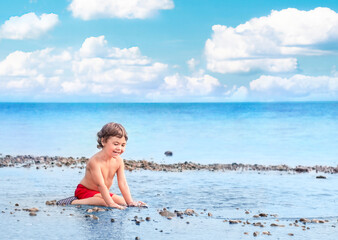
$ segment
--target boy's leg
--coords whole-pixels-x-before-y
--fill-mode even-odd
[[[116,195],[115,193],[112,197],[113,201],[118,204],[121,205],[127,205],[127,204],[123,197]]]
[[[107,206],[103,198],[98,196],[99,197],[96,196],[92,197],[84,199],[79,199],[72,201],[71,205],[90,205],[103,206]]]
[[[103,206],[107,206],[104,200],[101,195],[102,194],[97,194],[93,197],[92,197],[84,199],[79,199],[72,201],[71,205],[94,205]],[[127,204],[124,199],[124,198],[115,194],[112,197],[113,201],[118,204],[121,205],[127,205]]]

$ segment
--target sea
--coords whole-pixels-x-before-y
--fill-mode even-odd
[[[291,166],[300,165],[327,165],[336,166],[338,162],[338,102],[288,102],[286,103],[0,103],[0,154],[5,155],[36,155],[84,157],[90,157],[97,152],[96,134],[107,122],[115,122],[120,123],[126,128],[129,138],[126,151],[122,156],[126,159],[145,160],[168,163],[189,161],[206,164],[211,163],[243,163],[272,165],[287,164]],[[172,151],[173,156],[169,158],[163,154],[167,151]]]
[[[76,186],[85,174],[83,169],[68,167],[50,167],[46,169],[34,165],[29,168],[15,167],[0,168],[0,239],[198,239],[338,239],[338,174],[312,172],[308,173],[249,171],[206,171],[160,172],[141,170],[125,173],[133,198],[147,203],[149,208],[128,208],[124,210],[111,209],[107,211],[90,213],[96,215],[98,219],[87,218],[89,206],[49,206],[44,202],[65,198],[73,195]],[[338,102],[283,103],[0,103],[0,157],[7,155],[59,156],[70,157],[89,157],[97,152],[96,134],[106,122],[117,122],[125,125],[129,138],[126,150],[122,157],[126,159],[153,161],[159,163],[195,162],[204,164],[219,163],[240,163],[272,165],[286,164],[290,166],[304,165],[308,166],[319,165],[338,166]],[[193,209],[197,215],[168,219],[158,213],[164,208],[172,212]],[[321,220],[325,223],[300,223],[300,218]],[[38,207],[37,216],[30,216],[25,209]],[[120,195],[116,179],[110,191]],[[165,157],[164,151],[172,151],[173,157]],[[230,224],[228,220],[240,220],[239,224]],[[255,217],[261,213],[266,213],[267,217]],[[137,225],[135,219],[142,220]]]

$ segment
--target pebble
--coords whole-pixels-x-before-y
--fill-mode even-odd
[[[44,204],[49,205],[56,205],[56,200],[52,200],[50,201],[46,201],[46,203]]]
[[[147,220],[145,221],[150,221],[152,219],[149,217],[144,218]]]
[[[32,216],[37,216],[36,212],[30,212],[29,215]]]
[[[294,234],[292,233],[288,233],[289,236],[294,236]]]
[[[327,174],[334,173],[338,173],[338,166],[302,166],[290,167],[286,165],[272,165],[248,164],[237,163],[227,164],[208,164],[206,165],[197,163],[189,162],[169,164],[161,164],[150,161],[142,160],[134,161],[136,160],[125,160],[125,169],[131,171],[140,169],[156,171],[162,171],[181,172],[187,170],[198,170],[221,171],[229,170],[234,171],[256,171],[260,172],[265,171],[277,171],[303,173],[314,171],[317,172],[322,172]],[[40,166],[46,169],[55,166],[61,167],[65,166],[67,167],[83,169],[83,165],[87,163],[89,159],[84,157],[75,159],[71,157],[63,157],[57,156],[53,157],[47,156],[39,156],[23,155],[13,156],[7,155],[5,156],[0,156],[0,167],[7,167],[20,166],[29,168],[30,167],[35,166],[36,168]],[[174,152],[170,151],[166,151],[165,156],[172,156]]]
[[[301,218],[299,221],[303,223],[309,223],[312,221],[310,220],[305,218]]]
[[[171,151],[167,151],[163,154],[165,154],[165,156],[169,157],[173,156],[173,152]]]
[[[177,215],[174,213],[169,211],[164,208],[163,210],[159,211],[159,213],[160,215],[168,218],[169,217],[174,217]]]
[[[265,235],[270,235],[272,234],[268,231],[263,231],[262,234]]]
[[[277,223],[274,223],[270,224],[270,226],[275,227],[285,227],[285,225],[275,224]]]
[[[37,208],[30,208],[28,209],[22,209],[22,210],[30,212],[37,212],[40,210]]]
[[[18,202],[17,204],[16,202],[15,206],[19,206]]]
[[[209,212],[208,215],[210,218],[212,215],[212,213]]]
[[[192,209],[186,209],[184,212],[184,214],[191,216],[193,215],[197,215],[197,213]]]
[[[95,216],[97,215],[88,214],[84,216],[87,218],[91,218],[95,220],[99,220],[99,217]]]
[[[111,222],[115,222],[115,219],[113,218],[111,218]]]
[[[254,232],[253,235],[255,237],[259,235],[259,232]]]

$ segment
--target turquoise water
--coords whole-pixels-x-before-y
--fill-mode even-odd
[[[97,213],[98,221],[85,218],[87,206],[81,208],[49,206],[45,205],[46,200],[60,199],[73,195],[74,189],[84,174],[83,169],[59,168],[37,169],[33,168],[0,168],[0,231],[5,239],[133,239],[137,236],[141,239],[252,239],[255,231],[260,231],[259,239],[336,239],[338,215],[337,200],[338,193],[337,174],[324,174],[328,179],[316,179],[316,173],[296,174],[273,172],[225,172],[191,171],[179,173],[142,171],[127,172],[126,176],[134,199],[143,201],[150,205],[148,209],[130,208],[124,211],[115,210]],[[23,154],[60,156],[89,157],[96,152],[96,132],[106,123],[112,121],[123,123],[129,134],[129,140],[123,157],[127,159],[143,159],[166,163],[189,161],[204,163],[248,163],[302,165],[337,165],[338,147],[338,102],[323,102],[319,103],[216,103],[154,104],[96,104],[0,103],[0,153],[14,155]],[[173,210],[194,209],[200,215],[168,220],[157,213],[164,207]],[[308,224],[306,232],[300,227],[288,226],[300,218],[320,219],[330,221],[323,224]],[[231,225],[223,220],[238,219],[251,222],[262,222],[266,227]],[[256,219],[252,216],[261,212],[278,215],[278,223],[274,217]],[[35,218],[21,209],[35,207],[40,209]],[[134,216],[145,218],[151,216],[151,221],[135,225]],[[173,150],[174,156],[170,158],[163,155],[166,150]],[[284,224],[282,228],[270,227],[271,223]],[[272,236],[263,236],[261,231],[270,231]],[[119,193],[116,183],[110,191]],[[212,217],[207,216],[208,211],[212,213]],[[293,238],[287,233],[294,233]],[[243,234],[248,231],[249,236]]]
[[[90,157],[96,152],[96,134],[105,123],[112,121],[122,123],[126,128],[129,134],[127,149],[123,156],[127,159],[141,159],[152,160],[156,162],[177,162],[190,161],[204,163],[230,163],[234,162],[267,164],[312,165],[319,164],[337,166],[338,146],[338,102],[316,102],[314,103],[120,103],[0,103],[0,153],[14,155],[22,154],[59,156]],[[163,153],[168,150],[173,151],[173,158],[166,158]]]
[[[148,209],[130,208],[124,211],[116,210],[94,213],[99,217],[99,221],[85,218],[87,206],[80,208],[72,206],[62,207],[45,205],[46,200],[60,199],[73,194],[76,185],[84,175],[81,169],[55,168],[50,169],[0,168],[0,190],[2,194],[0,198],[0,231],[3,239],[133,239],[137,236],[141,239],[253,239],[253,232],[260,232],[259,239],[318,239],[335,240],[338,233],[337,175],[326,175],[328,179],[316,179],[314,173],[304,174],[241,172],[219,172],[197,171],[179,173],[143,171],[127,172],[126,176],[134,199],[143,200],[149,205]],[[159,215],[158,210],[167,207],[171,211],[193,208],[200,216],[185,216],[184,219],[176,218],[169,220]],[[288,226],[301,218],[320,219],[330,221],[323,224],[310,223],[305,226],[310,228],[303,232],[302,227]],[[264,223],[264,228],[248,225],[237,224],[233,225],[223,221],[231,219]],[[269,214],[278,214],[277,221],[275,217],[270,217],[257,219],[252,216],[261,212]],[[36,207],[40,210],[35,217],[29,216],[27,212],[21,209]],[[137,226],[133,220],[135,215],[144,219],[150,216],[151,222],[142,222]],[[286,227],[270,227],[271,223],[282,224]],[[268,236],[261,235],[263,231],[270,231],[272,235]],[[118,193],[116,183],[111,190]],[[211,217],[206,216],[208,212],[212,213]],[[116,219],[114,223],[110,222],[112,218]],[[293,233],[294,237],[290,237],[288,233]],[[251,214],[244,214],[248,210]],[[248,231],[249,236],[243,234]]]

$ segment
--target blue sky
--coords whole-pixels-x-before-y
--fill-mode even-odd
[[[0,3],[0,101],[69,102],[192,102],[277,101],[338,101],[338,1],[264,1],[174,0],[69,0],[61,1],[23,0],[13,0]]]

